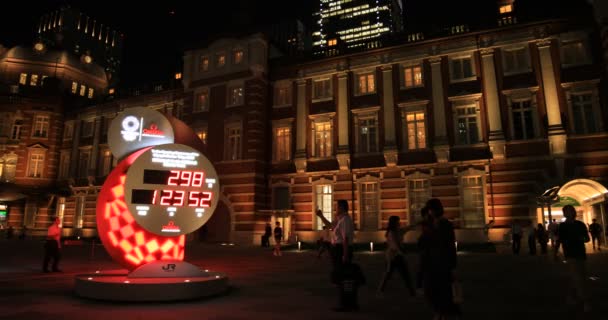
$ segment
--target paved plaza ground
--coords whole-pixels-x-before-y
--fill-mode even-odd
[[[282,257],[274,257],[269,249],[255,247],[223,246],[216,244],[193,244],[188,247],[186,260],[207,269],[224,272],[230,277],[231,289],[228,294],[207,299],[175,303],[115,303],[89,300],[76,297],[73,292],[74,275],[99,270],[119,269],[100,246],[80,245],[66,246],[61,267],[64,273],[41,274],[42,242],[31,240],[0,240],[0,319],[108,319],[112,320],[127,319],[215,319],[219,320],[260,319],[431,319],[431,313],[423,298],[409,298],[398,275],[390,282],[383,298],[376,297],[375,291],[383,269],[383,253],[356,252],[355,259],[361,264],[369,283],[360,292],[361,311],[354,313],[335,313],[330,310],[336,303],[336,290],[328,282],[329,261],[326,256],[318,260],[314,251],[286,251]],[[608,319],[608,253],[594,253],[589,256],[589,274],[596,280],[589,280],[589,287],[593,297],[593,312],[585,315],[576,313],[565,303],[566,275],[564,265],[543,256],[513,256],[504,247],[497,253],[482,253],[460,252],[458,271],[463,283],[465,299],[463,307],[465,319]],[[415,254],[407,257],[412,268],[417,264]]]

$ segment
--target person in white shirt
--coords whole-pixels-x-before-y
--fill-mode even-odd
[[[328,220],[317,210],[317,216],[323,221],[324,225],[332,230],[332,255],[334,267],[337,268],[344,264],[352,261],[352,246],[354,235],[354,224],[351,217],[348,214],[348,202],[345,200],[338,200],[337,205],[337,212],[336,219],[333,223]]]
[[[43,263],[43,272],[48,273],[49,271],[48,266],[51,259],[53,260],[52,269],[53,272],[61,272],[58,266],[61,256],[60,252],[61,246],[60,242],[61,230],[59,226],[60,224],[60,219],[56,217],[53,223],[48,229],[45,245],[45,253]]]

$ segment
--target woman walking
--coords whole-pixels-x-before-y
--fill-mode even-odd
[[[385,234],[387,246],[386,253],[386,269],[378,289],[378,294],[382,295],[387,282],[395,270],[399,272],[411,296],[415,296],[415,289],[410,276],[408,265],[401,247],[403,234],[400,228],[400,220],[398,216],[391,216],[389,219],[387,229]]]
[[[434,320],[443,320],[449,317],[455,317],[459,318],[461,314],[459,306],[454,303],[453,286],[455,278],[456,256],[455,235],[453,225],[442,215],[444,214],[443,207],[439,199],[434,198],[427,201],[426,205],[433,222],[432,228],[423,249],[428,253],[428,260],[425,267],[424,274],[424,281],[425,295],[434,310]]]

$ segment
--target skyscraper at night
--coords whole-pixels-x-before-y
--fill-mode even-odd
[[[388,34],[401,31],[403,27],[402,20],[402,2],[398,0],[320,0],[318,11],[312,14],[314,20],[312,37],[313,49],[317,54],[337,52],[341,49],[374,48],[381,46],[381,38]]]

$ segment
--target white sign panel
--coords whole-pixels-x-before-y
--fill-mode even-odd
[[[174,143],[174,134],[173,129],[168,119],[160,112],[141,107],[127,109],[113,120],[109,128],[108,135],[108,142],[110,149],[114,156],[120,159],[133,152],[142,148],[164,144]]]

